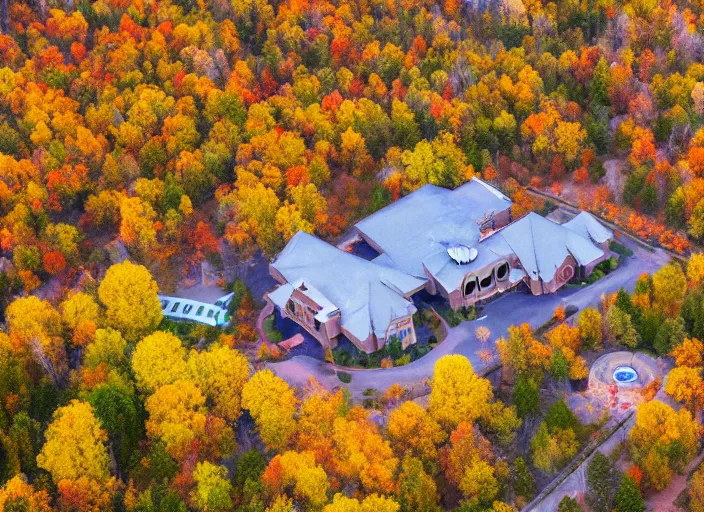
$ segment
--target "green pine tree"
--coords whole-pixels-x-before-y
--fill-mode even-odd
[[[637,484],[634,479],[626,475],[625,474],[622,478],[614,500],[615,510],[619,512],[645,512],[646,509],[645,504]]]

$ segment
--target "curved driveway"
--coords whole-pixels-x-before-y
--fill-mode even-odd
[[[509,326],[528,322],[535,329],[551,319],[556,306],[562,305],[573,305],[580,309],[598,304],[602,295],[615,292],[622,287],[632,292],[639,275],[643,273],[653,273],[669,261],[670,257],[661,250],[649,251],[625,239],[624,244],[634,252],[634,256],[626,259],[617,270],[589,286],[581,288],[566,287],[554,294],[535,296],[518,292],[508,294],[486,305],[481,319],[465,322],[450,330],[445,340],[423,357],[407,365],[388,369],[354,370],[344,370],[352,375],[352,381],[346,385],[355,399],[362,399],[364,390],[371,388],[381,391],[396,383],[408,388],[431,377],[435,363],[443,355],[457,353],[469,358],[476,370],[483,366],[475,352],[483,348],[474,333],[478,326],[485,325],[491,332],[491,343],[506,334]],[[335,374],[334,367],[329,363],[305,356],[297,356],[288,360],[265,364],[291,385],[304,386],[311,375],[330,389],[342,385]]]

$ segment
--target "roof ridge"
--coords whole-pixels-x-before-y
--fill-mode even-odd
[[[533,254],[536,265],[536,269],[539,277],[541,274],[541,268],[538,260],[538,256],[535,244],[535,236],[533,224],[532,219],[533,221],[533,216],[529,216],[529,222],[531,238],[531,245],[533,250]]]
[[[372,283],[370,279],[368,282],[368,298],[366,302],[367,306],[367,311],[369,318],[369,325],[371,333],[375,334],[376,331],[374,323],[374,316],[373,318],[371,303],[372,305],[373,296],[371,288]]]

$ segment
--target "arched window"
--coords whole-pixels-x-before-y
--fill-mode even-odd
[[[489,289],[489,288],[493,287],[494,283],[494,277],[493,270],[492,272],[483,278],[480,282],[480,286],[481,290]]]
[[[502,281],[508,278],[509,272],[509,266],[507,262],[502,262],[496,269],[496,277],[498,281]]]
[[[574,275],[574,271],[573,267],[568,265],[561,270],[561,280],[563,281],[567,281],[571,279]]]
[[[464,295],[467,296],[471,296],[475,291],[477,287],[477,280],[475,276],[470,276],[470,277],[466,279],[464,287]]]

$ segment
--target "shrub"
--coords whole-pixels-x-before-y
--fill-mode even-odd
[[[540,409],[540,395],[538,386],[533,380],[521,375],[517,381],[513,391],[513,403],[516,407],[516,410],[519,417],[523,418],[531,414],[536,414]]]
[[[620,255],[629,257],[633,256],[633,251],[627,247],[615,241],[611,241],[609,244],[609,249],[613,252]]]
[[[410,354],[406,354],[401,357],[395,360],[394,362],[395,366],[402,366],[410,363],[411,362],[411,358]]]
[[[337,376],[341,382],[346,383],[346,384],[350,383],[352,379],[352,375],[346,372],[343,372],[339,371],[338,373],[337,371]]]
[[[575,430],[580,426],[580,424],[577,418],[569,408],[564,400],[559,400],[552,405],[548,410],[545,419],[545,421],[550,431],[557,428],[567,429],[568,428]]]
[[[524,498],[528,501],[532,500],[536,493],[536,485],[534,477],[530,472],[526,463],[523,457],[517,457],[514,462],[512,470],[513,482],[513,488],[516,495]]]
[[[581,512],[583,510],[577,501],[573,498],[569,496],[564,496],[560,502],[558,506],[558,512]]]
[[[544,421],[540,426],[539,430],[531,441],[531,450],[535,467],[548,474],[554,474],[566,464],[570,459],[576,455],[579,445],[574,430],[557,428],[550,431]]]
[[[269,341],[273,343],[278,343],[283,341],[283,336],[281,332],[276,328],[274,324],[275,320],[274,315],[269,315],[263,322],[263,327],[264,333]]]

